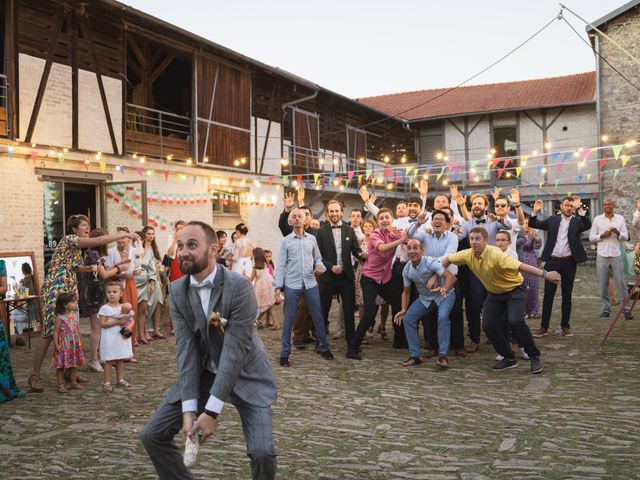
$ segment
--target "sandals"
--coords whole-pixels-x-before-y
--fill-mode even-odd
[[[106,382],[103,384],[102,391],[105,393],[109,393],[113,391],[113,387],[112,387],[110,382]]]
[[[440,355],[438,361],[436,362],[436,366],[445,369],[449,367],[448,359],[447,356],[443,355]]]
[[[423,363],[423,360],[419,357],[411,357],[406,360],[402,362],[402,365],[406,367],[412,366],[416,366]]]
[[[41,379],[39,375],[33,375],[33,374],[29,377],[28,382],[28,384],[30,388],[31,392],[38,393],[40,393],[44,391],[44,387],[41,382]]]
[[[147,340],[141,337],[140,336],[137,340],[139,346],[142,345],[149,345],[150,342]]]
[[[386,340],[388,339],[388,335],[386,331],[386,329],[387,328],[379,326],[381,327],[378,327],[377,332],[379,333],[382,340]]]
[[[121,379],[117,382],[116,386],[118,387],[125,388],[127,389],[132,387],[133,386],[126,381],[127,380]]]
[[[162,340],[166,339],[166,336],[160,332],[156,333],[153,333],[152,336],[153,339]]]
[[[71,383],[70,388],[74,390],[82,390],[85,388],[77,382],[73,383]]]
[[[69,392],[64,384],[59,384],[57,390],[57,392],[63,394]]]
[[[77,374],[76,377],[76,382],[79,383],[88,383],[89,381],[89,379],[83,375]],[[65,374],[65,379],[67,382],[71,382],[71,378],[70,375],[67,370],[67,372]]]

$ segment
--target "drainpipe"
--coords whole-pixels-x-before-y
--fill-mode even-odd
[[[317,89],[314,93],[306,97],[305,97],[283,104],[281,108],[282,108],[283,112],[288,108],[295,105],[302,103],[306,101],[315,99],[319,93],[319,89]]]

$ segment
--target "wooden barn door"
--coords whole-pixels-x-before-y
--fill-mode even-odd
[[[293,108],[293,158],[292,173],[307,173],[319,170],[319,115],[297,108]]]

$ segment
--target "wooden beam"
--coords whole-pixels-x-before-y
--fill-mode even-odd
[[[148,77],[148,82],[151,86],[157,79],[172,62],[175,58],[175,54],[168,54],[165,58],[153,71]]]
[[[78,74],[78,38],[79,34],[78,21],[78,12],[72,9],[70,13],[71,19],[70,23],[71,47],[71,60],[72,82],[72,149],[78,149],[79,138],[79,97]]]
[[[57,46],[63,23],[66,14],[59,5],[56,12],[56,21],[53,38],[49,41],[47,57],[34,104],[24,141],[27,143],[31,142],[44,95],[46,88]]]
[[[104,111],[114,154],[118,155],[119,153],[109,109],[99,64],[98,61],[91,28],[87,15],[82,18],[85,31],[85,37],[87,40],[97,80]]]
[[[128,46],[130,46],[134,53],[140,65],[146,64],[146,59],[134,35],[128,35]]]

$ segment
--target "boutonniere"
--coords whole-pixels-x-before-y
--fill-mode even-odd
[[[348,237],[347,236],[345,240],[348,241],[351,239]]]
[[[222,317],[219,312],[212,312],[209,319],[209,325],[210,325],[216,328],[220,328],[224,334],[225,327],[227,325],[228,321],[228,320]]]

